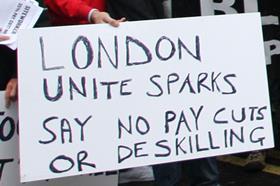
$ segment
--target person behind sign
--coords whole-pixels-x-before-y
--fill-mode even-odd
[[[208,158],[204,158],[195,160],[191,160],[164,164],[154,166],[155,180],[156,186],[178,186],[182,184],[187,184],[191,186],[219,186],[219,172],[215,156]],[[164,14],[170,18],[172,17],[199,16],[199,11],[194,11],[193,8],[199,6],[199,1],[198,1],[166,0],[164,10],[165,10]]]
[[[164,18],[163,5],[163,0],[147,0],[149,1],[141,0],[107,0],[107,11],[111,17],[118,20],[125,16],[125,20],[132,21],[147,20]],[[154,177],[153,170],[152,166],[144,166],[142,167],[137,167],[129,169],[120,170],[119,179],[119,186],[154,186]]]
[[[279,70],[279,52],[275,54],[275,49],[280,47],[279,45],[271,41],[277,41],[279,44],[279,21],[277,21],[280,13],[279,8],[274,8],[279,6],[279,0],[272,0],[270,1],[259,1],[251,2],[246,5],[247,9],[251,11],[257,7],[262,16],[266,17],[266,21],[264,21],[263,26],[263,31],[265,43],[271,43],[272,45],[266,47],[270,50],[265,52],[271,56],[267,56],[268,62],[269,60],[273,64],[267,65],[268,79],[271,102],[272,111],[272,115],[274,130],[274,135],[279,136],[279,112],[280,108],[279,104],[280,96],[279,97],[280,87],[279,76],[276,79],[276,74],[279,75],[278,68]],[[200,16],[200,6],[202,6],[200,1],[192,0],[173,0],[174,10],[173,14],[175,17],[196,16]],[[266,166],[266,153],[270,154],[269,151],[263,150],[256,151],[252,151],[244,154],[247,156],[244,166],[245,170],[254,172],[263,170]],[[232,5],[224,5],[224,8],[232,8],[239,12],[243,11],[246,3],[237,1]],[[276,138],[276,145],[279,149],[279,138]],[[218,13],[223,11],[217,11],[217,15]],[[278,115],[276,113],[278,109]]]
[[[0,44],[0,91],[5,90],[5,103],[6,107],[9,107],[12,102],[17,100],[18,89],[17,72],[17,50],[12,50],[6,46]],[[9,36],[2,34],[0,34],[0,42],[3,41],[10,40]],[[38,20],[35,26],[41,23],[42,21]],[[39,3],[42,3],[41,0],[39,0]],[[44,21],[46,21],[47,22],[45,17]],[[0,30],[1,32],[1,27]]]
[[[0,44],[0,91],[5,90],[5,103],[6,107],[9,107],[12,102],[17,100],[18,89],[17,72],[17,50],[12,50],[6,46]],[[0,33],[0,42],[5,41],[10,39],[9,36],[3,34],[1,35]],[[41,25],[42,21],[38,20],[35,26],[37,27]],[[42,0],[39,0],[40,6],[42,6],[43,5]],[[49,21],[45,18],[44,18],[43,22],[47,22]],[[1,27],[0,30],[1,32]]]
[[[252,172],[261,171],[266,168],[266,164],[267,156],[274,159],[273,155],[275,150],[279,150],[280,143],[279,138],[280,130],[279,132],[280,112],[280,77],[279,73],[280,65],[279,66],[280,55],[279,51],[275,52],[278,47],[279,49],[280,33],[279,18],[280,12],[279,8],[274,8],[279,6],[279,0],[272,0],[270,1],[260,1],[256,2],[262,17],[265,17],[267,20],[263,24],[263,35],[265,43],[270,43],[269,45],[265,44],[266,48],[267,71],[268,83],[269,87],[270,101],[272,113],[273,130],[275,138],[275,149],[267,150],[252,151],[248,153],[246,158],[244,167],[246,171]],[[269,16],[271,20],[267,19]]]
[[[168,10],[168,3],[170,6],[170,2],[163,0],[152,0],[148,1],[138,0],[107,0],[107,11],[113,18],[118,19],[125,17],[129,21],[133,21],[154,19],[158,19],[163,18],[171,14],[163,10]],[[205,158],[200,160],[189,161],[190,170],[188,173],[192,185],[196,185],[203,184],[211,186],[218,185],[218,172],[215,158]],[[154,184],[160,186],[172,186],[179,185],[181,178],[181,163],[170,163],[166,164],[153,166],[153,171],[155,179]],[[124,186],[129,186],[137,184],[145,184],[143,179],[141,183],[141,178],[142,177],[138,176],[138,181],[129,183],[125,185],[121,184],[119,185]],[[126,172],[129,173],[130,170],[125,170],[125,172],[120,172],[120,181],[125,176]],[[135,171],[134,180],[137,175],[137,169],[140,173],[141,168],[136,168],[132,171]]]
[[[0,44],[0,89],[1,91],[5,90],[5,105],[8,107],[11,103],[11,102],[16,100],[17,98],[17,87],[16,68],[17,58],[16,51],[14,51],[5,46]],[[9,37],[5,35],[0,35],[0,41],[4,41],[9,39]]]

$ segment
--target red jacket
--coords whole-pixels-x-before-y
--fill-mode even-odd
[[[88,20],[88,15],[91,9],[97,9],[100,11],[104,11],[105,7],[105,0],[44,0],[45,5],[48,7],[48,11],[50,18],[51,23],[54,25],[67,25],[84,24],[89,23]]]

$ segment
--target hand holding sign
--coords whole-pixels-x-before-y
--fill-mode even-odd
[[[97,10],[94,10],[91,15],[91,19],[90,17],[91,22],[98,24],[101,23],[107,23],[111,25],[111,26],[118,27],[120,22],[123,22],[127,19],[123,18],[122,18],[118,20],[114,19],[106,12],[101,12]]]

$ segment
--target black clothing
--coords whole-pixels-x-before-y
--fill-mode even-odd
[[[44,0],[37,0],[37,3],[38,1],[40,7],[44,8],[42,13],[41,14],[34,27],[46,27],[51,26],[51,23],[50,23],[47,9],[43,1]]]
[[[200,1],[196,0],[172,0],[172,17],[186,17],[199,16],[201,15],[200,6]]]
[[[16,77],[16,66],[17,60],[16,51],[14,51],[3,45],[0,45],[0,90],[5,90],[6,86],[6,85],[10,79]]]
[[[111,16],[116,19],[120,19],[120,18],[124,17],[129,21],[145,20],[163,18],[164,16],[162,2],[162,0],[108,0],[106,1],[107,5],[107,10],[110,15]]]

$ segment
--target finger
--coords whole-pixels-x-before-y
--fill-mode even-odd
[[[107,22],[108,23],[112,26],[114,27],[118,27],[119,26],[119,22],[117,20],[113,19],[108,19]]]
[[[109,24],[114,27],[118,27],[119,25],[119,21],[110,17],[108,14],[107,16],[105,16],[103,20],[104,22]]]
[[[119,22],[125,22],[126,20],[126,18],[125,17],[121,17],[123,18],[116,20]]]
[[[17,80],[15,79],[11,79],[7,85],[5,95],[5,99],[6,107],[9,107],[11,103],[12,102],[17,100]]]
[[[16,90],[12,89],[10,91],[6,91],[5,98],[5,104],[6,108],[9,108],[12,102],[13,102],[17,100],[17,95]]]
[[[17,98],[17,86],[13,86],[10,88],[10,92],[9,95],[11,100],[15,101]]]
[[[11,101],[8,91],[6,91],[5,94],[5,104],[6,108],[10,108],[9,107],[11,103]]]
[[[0,41],[4,41],[9,39],[9,36],[4,35],[0,35]]]
[[[119,27],[120,23],[126,21],[126,19],[124,16],[123,18],[116,20],[112,18],[111,22],[112,20],[111,24],[110,22],[109,24],[115,27]]]
[[[116,20],[111,20],[110,19],[109,24],[114,27],[119,27],[120,22]]]

